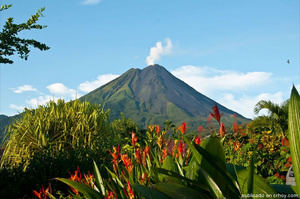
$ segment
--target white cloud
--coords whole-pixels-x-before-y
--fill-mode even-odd
[[[32,87],[31,85],[25,85],[21,86],[17,87],[19,88],[13,89],[13,92],[18,93],[18,94],[21,93],[29,91],[37,91],[37,89]]]
[[[22,112],[24,110],[24,106],[19,106],[14,104],[10,104],[9,106],[10,108],[18,111],[18,112]]]
[[[84,0],[83,3],[85,5],[95,5],[101,2],[103,0]]]
[[[40,105],[44,105],[48,102],[52,100],[57,101],[58,99],[59,98],[48,95],[44,95],[46,96],[41,96],[34,98],[31,99],[26,101],[26,102],[29,106],[29,108],[35,108],[39,106]]]
[[[230,93],[225,94],[221,99],[217,100],[220,103],[226,107],[241,114],[242,115],[248,118],[252,118],[256,116],[253,111],[256,104],[261,100],[269,100],[275,103],[281,104],[284,101],[282,92],[277,92],[275,93],[262,93],[256,96],[244,96],[237,98],[232,94]],[[266,110],[262,110],[259,115],[262,115],[267,113],[267,111]]]
[[[169,54],[170,54],[173,46],[171,41],[168,37],[165,41],[166,41],[166,45],[165,48],[162,44],[162,42],[157,42],[155,47],[153,47],[150,49],[150,53],[146,60],[147,65],[151,65],[155,64],[155,62],[159,60],[162,56]]]
[[[105,74],[103,75],[99,75],[96,80],[92,81],[88,81],[81,83],[78,87],[79,90],[84,92],[88,92],[92,91],[97,88],[105,84],[118,77],[119,77],[119,75],[113,74]]]
[[[298,92],[300,92],[300,84],[296,85],[295,86]]]
[[[182,80],[191,86],[199,92],[207,95],[211,95],[215,91],[221,91],[219,90],[228,91],[232,90],[239,91],[243,91],[252,88],[254,88],[260,85],[270,82],[271,73],[263,72],[251,72],[243,73],[235,71],[224,70],[220,70],[210,67],[198,67],[189,65],[187,66],[183,66],[172,71],[173,75]]]
[[[67,88],[64,84],[60,83],[53,83],[55,84],[48,85],[47,88],[51,94],[56,95],[54,96],[67,97],[71,97],[72,99],[76,99],[74,98],[78,97],[76,91],[77,90]]]

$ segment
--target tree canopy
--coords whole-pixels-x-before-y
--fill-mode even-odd
[[[13,62],[10,57],[11,56],[18,54],[21,59],[27,60],[30,52],[30,47],[37,48],[42,51],[50,49],[50,47],[45,44],[40,42],[33,39],[29,39],[21,38],[17,35],[21,32],[25,30],[39,29],[43,29],[47,27],[43,25],[37,24],[38,19],[43,16],[43,12],[46,8],[41,8],[25,22],[20,24],[14,23],[14,19],[11,17],[7,18],[7,19],[1,30],[0,35],[0,63],[5,64],[12,64]],[[2,5],[0,8],[0,13],[10,8],[12,5]]]

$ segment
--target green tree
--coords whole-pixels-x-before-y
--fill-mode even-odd
[[[288,110],[289,100],[288,100],[281,104],[277,104],[270,101],[260,100],[256,105],[254,109],[254,113],[257,114],[262,110],[264,109],[268,110],[268,115],[264,116],[259,116],[254,119],[250,124],[251,127],[255,129],[256,128],[260,128],[262,129],[267,128],[273,132],[278,133],[284,135],[287,133],[288,127]]]
[[[13,55],[18,54],[21,59],[27,60],[30,52],[30,47],[37,48],[42,51],[50,49],[46,44],[37,41],[33,39],[25,39],[18,36],[19,33],[25,30],[40,29],[46,28],[46,26],[40,25],[36,23],[42,15],[43,16],[42,12],[46,9],[44,8],[40,9],[25,22],[26,23],[16,24],[15,25],[14,20],[11,16],[7,19],[5,24],[4,24],[0,33],[0,63],[7,64],[11,64],[14,62],[8,57]],[[0,12],[4,11],[11,7],[11,5],[1,5]]]

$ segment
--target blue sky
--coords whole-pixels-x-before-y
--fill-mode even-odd
[[[300,89],[300,31],[299,0],[287,0],[244,1],[232,0],[228,1],[216,0],[205,1],[193,0],[81,0],[66,1],[51,0],[41,0],[11,1],[5,0],[0,3],[11,3],[13,7],[0,14],[0,27],[2,28],[5,19],[10,16],[14,17],[17,23],[23,22],[39,8],[46,7],[43,18],[38,23],[48,25],[46,29],[35,31],[27,31],[19,36],[27,38],[34,38],[49,45],[51,49],[45,52],[33,49],[30,54],[28,62],[13,56],[14,64],[0,65],[0,114],[13,115],[21,111],[25,107],[33,108],[52,99],[62,98],[69,100],[81,96],[111,80],[131,68],[143,68],[152,63],[156,63],[162,65],[176,76],[190,85],[200,92],[222,104],[248,117],[253,117],[253,107],[260,99],[271,100],[279,104],[289,97],[291,87],[293,83]],[[286,63],[289,58],[290,64]]]

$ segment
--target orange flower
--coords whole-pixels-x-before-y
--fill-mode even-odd
[[[130,174],[133,168],[133,164],[132,166],[131,161],[127,154],[121,154],[121,159],[123,162],[125,166],[125,167],[129,174]]]
[[[136,135],[133,131],[132,133],[132,146],[135,147],[135,145],[138,139],[136,136]]]
[[[44,189],[43,184],[41,187],[40,191],[38,192],[35,190],[33,190],[33,193],[37,198],[42,199],[47,199],[48,193],[51,194],[52,192],[51,184],[49,183],[48,187],[46,188],[48,189]]]
[[[93,187],[94,185],[94,177],[89,171],[87,175],[85,173],[84,175],[85,183],[84,181],[85,184],[90,186]]]
[[[219,133],[222,138],[223,136],[224,138],[224,136],[226,132],[224,123],[222,123],[220,124]]]
[[[118,146],[117,148],[113,146],[113,152],[109,151],[109,152],[112,156],[113,157],[113,161],[114,165],[118,166],[116,165],[118,165],[118,161],[120,152],[120,147]]]
[[[239,143],[236,139],[233,144],[234,148],[234,151],[236,151],[240,149],[242,145],[242,143]]]
[[[221,116],[218,108],[217,105],[214,105],[212,108],[213,112],[214,113],[210,112],[210,115],[215,118],[218,122],[220,125],[220,120]]]
[[[165,159],[167,156],[167,149],[165,147],[162,151],[162,159]]]
[[[82,177],[79,167],[77,167],[77,169],[74,174],[75,175],[70,174],[71,176],[69,179],[73,181],[80,182],[81,182]]]
[[[179,131],[184,135],[186,131],[187,127],[186,123],[184,122],[181,123],[183,124],[179,127],[178,128]]]
[[[161,130],[158,124],[157,126],[156,124],[155,129],[157,136],[158,136]]]
[[[201,140],[199,135],[198,137],[195,138],[194,141],[195,144],[200,145],[201,144]]]

